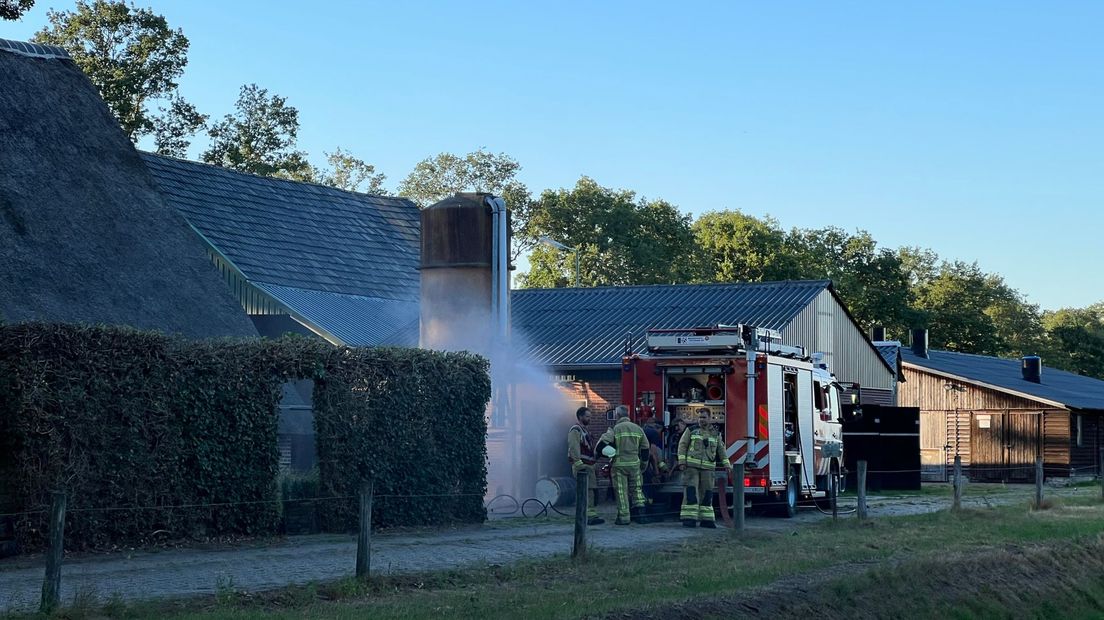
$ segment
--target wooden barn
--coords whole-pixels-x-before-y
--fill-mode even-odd
[[[955,456],[959,455],[970,480],[990,482],[1034,482],[1036,458],[1043,457],[1046,478],[1062,478],[1097,475],[1100,467],[1100,450],[1104,445],[1104,381],[1042,366],[1040,358],[1008,359],[927,349],[925,333],[914,338],[914,347],[901,350],[903,373],[898,392],[899,405],[919,407],[921,423],[921,459],[925,480],[946,480]]]

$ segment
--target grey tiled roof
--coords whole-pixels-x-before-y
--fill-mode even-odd
[[[908,348],[902,347],[901,354],[905,363],[985,384],[1063,404],[1069,407],[1081,409],[1104,409],[1104,381],[1068,372],[1046,367],[1044,361],[1041,382],[1037,384],[1023,379],[1021,360],[935,350],[929,350],[929,358],[922,358],[916,355]]]
[[[418,299],[419,275],[420,214],[416,205],[405,199],[367,195],[318,185],[257,176],[206,164],[141,153],[166,200],[183,214],[189,223],[236,266],[252,282],[337,294],[404,300]]]
[[[634,351],[643,351],[645,330],[653,328],[683,328],[742,323],[780,330],[788,324],[831,283],[826,281],[792,281],[740,284],[672,285],[514,290],[511,294],[512,333],[515,341],[521,339],[530,358],[549,366],[605,366],[618,364],[624,351],[627,332],[631,333]]]

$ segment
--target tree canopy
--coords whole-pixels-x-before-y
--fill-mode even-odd
[[[377,171],[374,166],[338,147],[334,152],[326,153],[328,168],[320,169],[315,169],[313,176],[315,182],[345,190],[380,195],[387,194],[384,185],[387,176]]]
[[[223,119],[213,124],[209,130],[211,141],[209,148],[202,154],[202,161],[241,171],[266,176],[279,176],[295,180],[312,180],[313,172],[305,153],[296,149],[299,127],[299,111],[286,103],[286,99],[254,84],[241,86],[234,113],[225,115]]]
[[[532,248],[535,242],[527,233],[527,224],[531,207],[531,196],[527,187],[516,178],[521,167],[518,162],[504,153],[494,154],[482,148],[462,156],[449,153],[442,153],[419,162],[399,186],[399,195],[409,198],[424,208],[456,193],[465,192],[487,192],[503,197],[511,213],[512,258],[516,260],[525,250]]]
[[[171,29],[164,17],[148,9],[140,9],[121,0],[78,0],[72,12],[51,10],[48,14],[49,25],[34,35],[34,41],[63,47],[96,87],[129,138],[135,142],[145,136],[153,135],[158,153],[183,156],[192,136],[205,125],[206,117],[179,95],[177,82],[186,67],[189,42],[180,29]],[[151,110],[153,104],[159,104],[158,113]]]
[[[581,268],[580,281],[587,286],[686,282],[696,271],[690,218],[666,201],[637,198],[634,192],[603,187],[592,179],[583,176],[572,189],[546,190],[533,205],[524,234],[534,240],[545,237],[576,249],[580,256]],[[522,286],[537,287],[564,286],[574,282],[574,254],[541,245],[530,256],[531,271],[520,278]]]
[[[0,19],[13,21],[20,19],[23,14],[32,8],[35,0],[0,0]]]

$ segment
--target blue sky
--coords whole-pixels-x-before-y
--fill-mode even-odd
[[[731,3],[561,2],[289,2],[250,0],[157,0],[149,5],[189,36],[192,51],[181,91],[203,111],[219,117],[231,109],[240,85],[252,82],[285,96],[301,112],[300,146],[319,159],[338,145],[378,166],[393,188],[418,160],[443,151],[462,153],[481,147],[508,153],[524,165],[521,178],[533,190],[571,186],[584,173],[603,184],[670,201],[691,213],[728,208],[775,217],[785,226],[863,228],[885,246],[917,245],[934,249],[945,258],[979,262],[1046,309],[1104,301],[1104,216],[1099,215],[1104,188],[1104,3],[934,2]],[[26,39],[46,22],[46,8],[71,8],[69,1],[42,0],[20,23],[0,23],[0,37]]]

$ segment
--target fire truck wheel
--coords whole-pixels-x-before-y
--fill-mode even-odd
[[[795,473],[791,473],[787,480],[787,486],[784,497],[785,501],[782,507],[782,511],[780,515],[785,518],[792,518],[796,516],[797,512],[797,506],[799,494],[798,481],[799,479]]]
[[[772,498],[771,512],[775,517],[786,518],[792,518],[796,516],[798,499],[800,494],[796,467],[788,476],[786,489]]]

